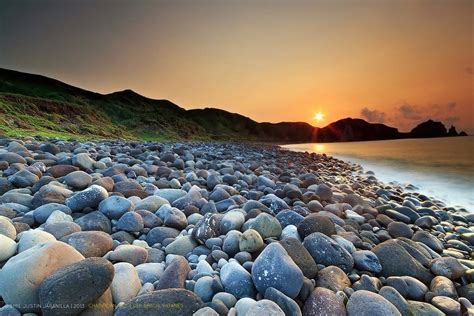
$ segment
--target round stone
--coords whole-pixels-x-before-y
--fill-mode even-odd
[[[324,234],[327,236],[335,235],[336,233],[335,226],[333,222],[329,217],[316,214],[311,214],[306,217],[303,221],[298,224],[297,229],[298,227],[298,232],[302,239],[306,238],[309,235],[315,232],[319,232]]]
[[[47,232],[51,234],[58,240],[68,235],[81,231],[81,227],[75,223],[71,222],[56,222],[58,223],[47,224],[43,227],[45,232]]]
[[[232,211],[227,213],[226,213],[221,220],[220,225],[220,234],[227,234],[229,231],[234,230],[239,230],[245,221],[245,217],[242,212],[238,211]]]
[[[196,283],[194,287],[194,293],[196,293],[203,301],[204,302],[210,302],[214,294],[213,287],[213,278],[209,276],[204,276],[200,278],[199,278]]]
[[[233,295],[237,298],[250,297],[250,298],[255,297],[256,292],[255,291],[254,284],[252,279],[252,275],[240,265],[236,262],[230,262],[223,266],[220,272],[220,276],[221,280],[226,292],[227,292]]]
[[[43,281],[39,289],[39,299],[42,306],[42,313],[46,315],[61,315],[78,314],[90,304],[95,302],[110,286],[114,275],[114,269],[112,264],[104,258],[89,258],[65,267],[58,270]]]
[[[17,249],[17,245],[14,240],[11,239],[4,235],[0,234],[0,262],[3,262],[7,260],[15,254]]]
[[[261,250],[264,246],[265,245],[263,240],[259,233],[256,230],[252,229],[248,229],[240,236],[239,245],[239,247],[240,251],[253,252],[255,252]]]
[[[171,238],[176,238],[179,234],[180,232],[176,229],[168,227],[155,227],[148,232],[146,239],[147,243],[151,246],[157,243],[162,243],[164,239]]]
[[[348,273],[353,269],[354,261],[350,253],[341,246],[331,238],[319,232],[315,232],[306,237],[303,243],[304,246],[312,256],[316,263],[320,263],[326,266],[334,265],[340,267],[344,272]]]
[[[245,315],[248,316],[285,316],[285,314],[282,310],[275,302],[265,299],[258,301],[250,306],[250,307]]]
[[[333,292],[342,291],[346,288],[351,287],[351,282],[345,272],[336,266],[328,266],[328,267],[321,269],[318,273],[316,282],[316,286],[329,289],[333,291]]]
[[[299,240],[294,238],[288,238],[281,241],[280,240],[280,244],[284,247],[288,254],[299,268],[300,268],[306,278],[313,279],[318,272],[317,266],[314,260],[310,254]]]
[[[113,252],[109,256],[109,260],[114,261],[127,262],[135,266],[146,262],[148,255],[148,253],[146,249],[139,246],[131,245],[120,245],[115,248]]]
[[[437,258],[431,261],[431,270],[435,275],[444,276],[452,280],[456,280],[463,276],[466,269],[456,258],[450,257],[440,257],[442,258]]]
[[[65,183],[69,186],[75,189],[82,190],[88,187],[92,182],[92,178],[90,175],[83,171],[74,171],[65,176],[64,179]]]
[[[192,236],[182,236],[177,238],[172,242],[170,244],[166,246],[165,250],[167,254],[172,254],[184,256],[193,251],[194,248],[198,246],[197,242],[196,242]]]
[[[375,293],[363,290],[360,290],[353,293],[350,298],[346,305],[347,311],[347,315],[350,316],[373,315],[375,310],[378,315],[386,315],[401,316],[401,314],[394,305],[387,300],[382,296]]]
[[[9,218],[2,216],[0,216],[0,234],[5,236],[13,240],[16,238],[16,230],[12,222]]]
[[[334,292],[326,288],[316,287],[314,290],[306,300],[303,307],[303,315],[308,316],[336,315],[346,315],[346,309],[344,304],[340,298],[338,298]]]
[[[424,267],[407,252],[404,247],[399,244],[396,240],[388,240],[379,244],[372,249],[372,252],[377,256],[382,267],[381,275],[386,277],[395,276],[411,276],[417,278],[426,284],[430,283],[433,276],[429,270]],[[403,264],[399,263],[403,262]]]
[[[65,204],[74,212],[83,210],[87,207],[92,208],[96,208],[100,202],[104,200],[108,197],[108,192],[102,187],[97,185],[93,185],[88,188],[73,195],[65,200]]]
[[[355,267],[359,270],[363,271],[367,271],[375,273],[379,273],[382,269],[382,267],[376,255],[372,252],[368,250],[360,250],[352,253],[352,256],[354,260]]]
[[[137,295],[141,287],[140,280],[136,268],[132,264],[125,262],[122,262],[114,264],[114,277],[111,286],[112,295],[114,304],[117,304],[121,302],[127,302],[133,298]]]
[[[107,252],[111,250],[113,246],[113,242],[111,236],[104,232],[98,231],[85,231],[83,232],[76,232],[68,235],[62,238],[61,241],[65,242],[73,247],[82,254],[85,258],[94,257],[100,257],[104,256]]]
[[[110,219],[115,219],[117,220],[127,212],[132,211],[135,207],[133,203],[129,200],[123,197],[119,196],[111,196],[100,202],[99,207],[99,211],[106,215]]]
[[[295,298],[298,294],[303,284],[303,274],[282,246],[278,243],[272,243],[267,246],[257,258],[252,267],[252,276],[255,286],[260,293],[265,293],[267,288],[272,287],[280,291],[291,298]]]
[[[18,248],[18,252],[20,253],[37,245],[52,241],[56,241],[56,238],[52,235],[44,231],[40,230],[27,230],[29,231],[22,232],[19,236]]]
[[[60,211],[68,215],[72,213],[71,209],[65,205],[57,203],[49,203],[40,206],[33,211],[33,216],[35,220],[35,222],[40,223],[40,224],[45,223],[52,213],[56,211]]]
[[[144,226],[143,218],[137,213],[135,212],[128,212],[123,215],[122,215],[117,223],[117,229],[120,230],[131,232],[140,232],[143,230]]]
[[[282,229],[280,222],[274,217],[266,213],[261,213],[250,223],[249,228],[257,231],[263,239],[274,237],[278,237],[281,235]]]
[[[110,221],[105,215],[98,211],[94,211],[78,218],[74,222],[80,226],[82,231],[102,231],[110,234],[112,230]]]

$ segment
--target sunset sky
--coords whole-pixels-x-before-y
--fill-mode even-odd
[[[343,117],[358,117],[408,130],[427,118],[432,118],[474,133],[473,62],[473,4],[471,0],[343,0],[328,1],[258,0],[150,0],[144,1],[106,0],[52,0],[8,1],[0,0],[0,67],[41,74],[90,90],[106,93],[129,88],[151,98],[168,99],[185,108],[216,107],[248,116],[258,121],[304,121],[320,127]],[[318,123],[313,118],[318,111],[325,115]]]

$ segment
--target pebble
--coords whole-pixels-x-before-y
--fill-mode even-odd
[[[126,302],[130,300],[136,296],[142,286],[136,269],[133,265],[127,262],[121,262],[113,265],[114,269],[114,276],[111,284],[111,288],[113,300],[114,303],[117,304],[121,302]]]
[[[408,302],[405,299],[396,289],[390,286],[383,286],[379,291],[378,295],[379,294],[392,303],[399,311],[402,315],[409,315],[410,313]]]
[[[406,224],[402,222],[392,222],[388,224],[388,231],[390,235],[394,238],[403,237],[411,239],[413,235],[413,230]]]
[[[67,235],[61,238],[61,242],[62,241],[72,246],[86,258],[93,257],[100,257],[104,256],[107,252],[111,250],[113,246],[112,238],[106,233],[99,231],[90,231],[78,232],[80,231]]]
[[[368,250],[360,250],[352,253],[352,256],[354,260],[354,264],[356,268],[362,271],[367,271],[375,273],[377,273],[381,272],[382,268],[382,267],[376,255],[372,252]]]
[[[197,247],[198,243],[191,237],[193,236],[182,236],[177,238],[172,242],[168,245],[166,246],[165,250],[167,254],[172,254],[184,256],[193,251],[194,248]]]
[[[62,204],[56,203],[49,203],[41,206],[37,208],[33,211],[33,216],[36,222],[41,224],[46,222],[47,220],[53,212],[58,211],[62,212],[68,215],[70,215],[72,212],[70,208]]]
[[[304,276],[310,279],[314,278],[318,272],[317,266],[313,258],[300,241],[297,239],[290,237],[280,241],[280,243],[287,252],[288,254],[299,268],[303,272]]]
[[[238,246],[240,251],[249,252],[251,253],[254,252],[260,251],[265,245],[263,240],[261,236],[256,230],[253,229],[249,229],[245,231],[244,232],[240,237]]]
[[[251,305],[249,309],[247,311],[246,316],[285,316],[285,314],[281,308],[274,302],[270,300],[264,299],[262,299]]]
[[[56,241],[56,238],[52,235],[44,231],[36,229],[37,230],[30,230],[23,232],[18,236],[19,240],[18,245],[18,252],[20,253],[37,245],[45,243],[52,241]]]
[[[159,280],[164,273],[165,267],[164,263],[155,263],[150,262],[146,263],[143,263],[136,266],[136,268],[141,284],[152,283],[154,283]]]
[[[110,196],[99,203],[98,210],[108,217],[109,219],[113,219],[117,220],[121,218],[124,214],[135,209],[135,205],[129,200],[123,197],[119,196]]]
[[[121,230],[129,232],[140,232],[143,230],[144,226],[144,222],[142,216],[135,212],[128,212],[123,215],[120,218],[117,223],[116,228],[119,230]]]
[[[452,280],[456,280],[463,276],[464,272],[467,270],[456,258],[448,257],[443,257],[441,258],[437,258],[431,261],[431,271],[436,275],[440,276],[444,276]]]
[[[336,266],[329,266],[322,269],[318,273],[316,281],[316,286],[329,289],[334,292],[341,291],[348,287],[351,287],[351,282],[345,272]]]
[[[250,223],[249,228],[257,231],[263,239],[274,237],[278,237],[281,235],[282,229],[280,222],[274,217],[266,213],[261,213]]]
[[[110,262],[102,258],[89,258],[79,262],[69,265],[58,270],[46,278],[42,283],[39,289],[39,300],[42,307],[42,313],[45,315],[55,315],[78,314],[90,304],[94,303],[110,286],[114,277],[114,267]]]
[[[11,219],[8,218],[3,216],[0,216],[0,234],[1,234],[13,240],[16,238],[16,230],[11,220]]]
[[[329,237],[319,232],[316,232],[311,234],[304,239],[303,245],[308,251],[316,262],[327,266],[332,265],[340,267],[343,271],[347,273],[351,271],[354,265],[354,261],[350,253]]]
[[[255,261],[252,268],[252,277],[256,288],[259,292],[264,294],[267,288],[272,287],[280,291],[291,298],[295,298],[298,294],[303,284],[303,274],[282,246],[278,243],[270,243],[262,252]]]
[[[15,254],[17,250],[17,245],[14,240],[11,239],[4,235],[0,234],[0,263],[5,261],[7,260]]]
[[[343,301],[338,298],[334,292],[328,289],[320,287],[316,287],[311,293],[309,297],[306,300],[303,307],[303,315],[308,316],[336,315],[346,315],[346,308]]]
[[[436,296],[431,300],[431,304],[435,306],[437,308],[442,312],[449,316],[452,316],[461,315],[461,304],[455,300],[451,298],[443,296]]]
[[[404,247],[393,240],[389,240],[375,246],[372,251],[377,256],[382,267],[381,274],[386,277],[393,276],[403,276],[405,275],[417,278],[426,284],[430,283],[433,276],[429,270],[424,267],[407,252]],[[397,257],[397,261],[393,259]],[[403,265],[399,263],[403,261]]]
[[[408,299],[422,300],[425,296],[428,291],[428,287],[420,281],[415,278],[408,276],[402,276],[398,277],[390,277],[386,279],[386,284],[394,288],[404,297]]]
[[[353,293],[350,298],[346,306],[348,316],[354,315],[355,316],[373,315],[375,310],[378,315],[386,315],[401,316],[401,314],[393,304],[380,295],[375,293],[363,290],[360,290]]]
[[[185,281],[188,274],[191,270],[187,261],[184,257],[180,256],[175,256],[173,260],[167,265],[163,274],[160,278],[158,283],[156,286],[157,290],[163,289],[174,288],[185,288]]]
[[[239,230],[244,223],[245,221],[245,217],[243,213],[238,211],[233,211],[226,213],[223,217],[220,222],[220,234],[227,234],[229,231],[234,230]]]
[[[298,227],[298,232],[302,239],[306,238],[306,237],[315,232],[322,233],[327,236],[335,235],[336,233],[335,226],[333,222],[329,217],[316,214],[311,214],[306,217],[303,221],[298,224],[297,229]]]
[[[133,245],[120,245],[114,249],[112,253],[110,253],[109,258],[112,261],[128,262],[134,266],[145,263],[147,260],[148,254],[147,250],[142,247]]]
[[[65,204],[74,212],[81,211],[87,207],[92,208],[96,208],[100,202],[104,200],[108,197],[108,193],[103,187],[96,185],[92,185],[86,189],[77,193],[70,197],[65,200]]]
[[[82,190],[88,187],[92,182],[92,177],[88,174],[83,171],[75,171],[68,174],[64,177],[64,182],[69,186],[73,188],[78,190]]]
[[[240,265],[236,262],[230,262],[221,268],[220,275],[221,280],[224,287],[225,291],[233,295],[238,299],[246,297],[255,297],[256,292],[251,274]]]

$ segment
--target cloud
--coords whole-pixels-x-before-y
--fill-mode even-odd
[[[361,116],[366,119],[370,122],[379,123],[384,123],[385,121],[385,113],[377,110],[370,110],[369,108],[365,107],[361,110]]]
[[[398,109],[399,112],[403,118],[410,120],[419,120],[422,118],[421,114],[421,110],[415,106],[407,103],[405,101],[405,103],[401,105]]]

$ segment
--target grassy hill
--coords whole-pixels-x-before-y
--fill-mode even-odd
[[[273,134],[272,123],[265,127],[247,117],[215,109],[194,110],[188,111],[167,100],[156,100],[147,98],[130,90],[126,90],[105,95],[81,89],[47,77],[8,70],[0,68],[0,133],[11,136],[26,135],[35,135],[66,138],[119,138],[152,140],[197,139],[207,140],[211,139],[220,140],[230,139],[251,140],[282,140],[281,135]],[[308,131],[313,128],[308,124],[302,123]]]
[[[155,140],[191,139],[210,140],[227,140],[296,141],[310,136],[314,128],[306,123],[297,123],[298,129],[288,126],[295,123],[258,123],[244,116],[217,109],[186,110],[167,100],[156,100],[147,98],[129,90],[120,91],[105,95],[81,89],[47,77],[4,69],[0,69],[0,133],[11,136],[26,135],[34,135],[67,138],[117,138]]]

